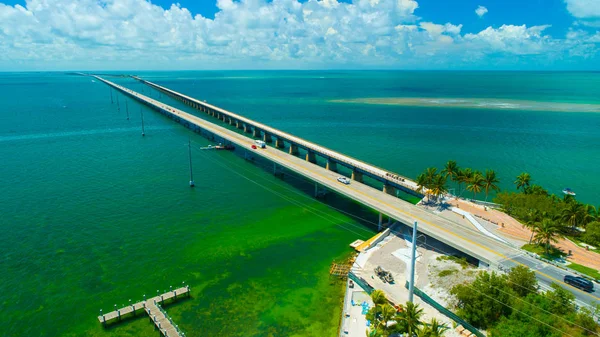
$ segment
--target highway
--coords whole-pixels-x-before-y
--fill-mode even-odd
[[[94,76],[99,80],[117,89],[139,101],[166,114],[180,119],[184,124],[189,123],[231,142],[238,147],[277,164],[306,178],[338,194],[354,200],[411,227],[414,222],[418,222],[420,232],[480,260],[494,269],[522,264],[531,268],[535,273],[542,286],[547,288],[551,282],[555,282],[574,294],[579,304],[592,304],[600,301],[598,292],[590,294],[575,288],[562,282],[565,273],[562,269],[542,262],[507,244],[500,242],[481,233],[473,228],[452,221],[369,186],[355,181],[347,185],[337,182],[338,174],[271,146],[264,149],[252,149],[254,139],[217,125],[99,77]]]

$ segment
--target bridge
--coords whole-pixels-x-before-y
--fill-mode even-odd
[[[383,184],[383,191],[394,196],[397,188],[407,193],[422,197],[422,194],[418,192],[418,187],[417,183],[396,173],[388,171],[300,138],[213,105],[196,99],[135,76],[131,76],[135,79],[178,100],[192,107],[215,117],[240,129],[247,133],[251,133],[254,138],[261,138],[267,143],[274,143],[276,148],[286,148],[286,142],[289,146],[289,154],[298,155],[301,148],[306,152],[305,159],[312,163],[316,163],[318,155],[326,160],[326,169],[337,172],[340,165],[352,170],[351,179],[363,183],[363,178],[367,176]]]
[[[589,294],[563,283],[562,278],[567,273],[556,267],[542,262],[507,244],[489,237],[465,225],[454,222],[398,198],[392,192],[396,187],[416,193],[416,182],[347,156],[265,125],[142,79],[135,77],[144,83],[186,103],[194,108],[216,117],[225,122],[261,137],[266,141],[276,137],[274,146],[268,146],[264,149],[253,149],[254,139],[181,110],[95,75],[99,80],[196,132],[209,134],[234,144],[239,148],[283,167],[329,190],[360,203],[380,213],[379,222],[384,214],[411,227],[418,221],[420,232],[452,247],[480,261],[480,263],[496,269],[503,269],[518,265],[526,265],[535,272],[542,285],[548,285],[553,282],[559,284],[573,293],[581,305],[599,301],[598,292]],[[336,180],[340,176],[336,169],[337,163],[351,168],[353,182],[348,185],[342,184]],[[383,191],[376,189],[360,182],[365,174],[384,183]],[[315,164],[314,156],[318,154],[326,158],[328,164],[325,168]],[[303,147],[307,150],[305,158],[297,157],[297,147]],[[284,141],[290,143],[289,151],[282,151]]]

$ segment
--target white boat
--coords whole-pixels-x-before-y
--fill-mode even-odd
[[[566,188],[562,190],[563,193],[567,195],[574,196],[576,196],[576,193],[574,192],[569,188]]]

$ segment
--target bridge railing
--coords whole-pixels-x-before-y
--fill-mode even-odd
[[[346,165],[355,168],[359,169],[369,174],[405,187],[415,191],[418,189],[414,186],[405,182],[406,180],[411,181],[411,179],[392,172],[387,171],[356,159],[328,149],[316,144],[307,141],[277,129],[268,126],[210,104],[196,99],[159,85],[139,78],[140,77],[133,77],[137,80],[142,81],[152,86],[175,95],[217,111],[228,116],[257,127],[262,130],[307,149],[319,153]]]

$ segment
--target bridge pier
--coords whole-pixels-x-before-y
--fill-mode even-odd
[[[352,172],[352,174],[351,179],[362,183],[363,181],[363,174],[355,169]]]
[[[209,112],[210,110],[210,115],[214,117],[215,117],[216,113],[214,110],[210,109]]]
[[[236,128],[239,129],[244,129],[243,123],[242,123],[238,120],[236,120],[235,123]]]
[[[284,146],[284,141],[280,138],[276,138],[275,141],[275,147],[278,148],[283,148]]]
[[[331,171],[335,172],[339,171],[337,169],[337,163],[330,158],[328,158],[327,161],[326,165],[326,169]]]
[[[289,150],[289,154],[294,155],[298,155],[299,151],[298,150],[298,146],[294,144],[291,144]]]
[[[263,134],[263,141],[268,142],[266,143],[270,143],[272,142],[272,138],[271,134],[269,134],[265,132]]]
[[[223,114],[221,115],[222,117],[222,121],[225,122],[226,122],[226,120],[227,116]]]
[[[384,184],[383,188],[383,192],[390,195],[396,196],[396,188],[390,185],[386,184]]]
[[[379,215],[378,224],[378,232],[382,231],[381,230],[383,217],[383,215],[380,211]]]
[[[253,133],[253,137],[257,138],[261,138],[261,133],[260,129],[259,129],[255,127],[254,126]]]
[[[313,163],[316,163],[316,156],[314,152],[309,150],[308,150],[305,157],[306,161]]]
[[[230,116],[228,119],[228,123],[229,125],[233,125],[233,120]]]
[[[243,128],[244,132],[244,133],[248,133],[252,132],[251,126],[247,124],[244,124]]]

